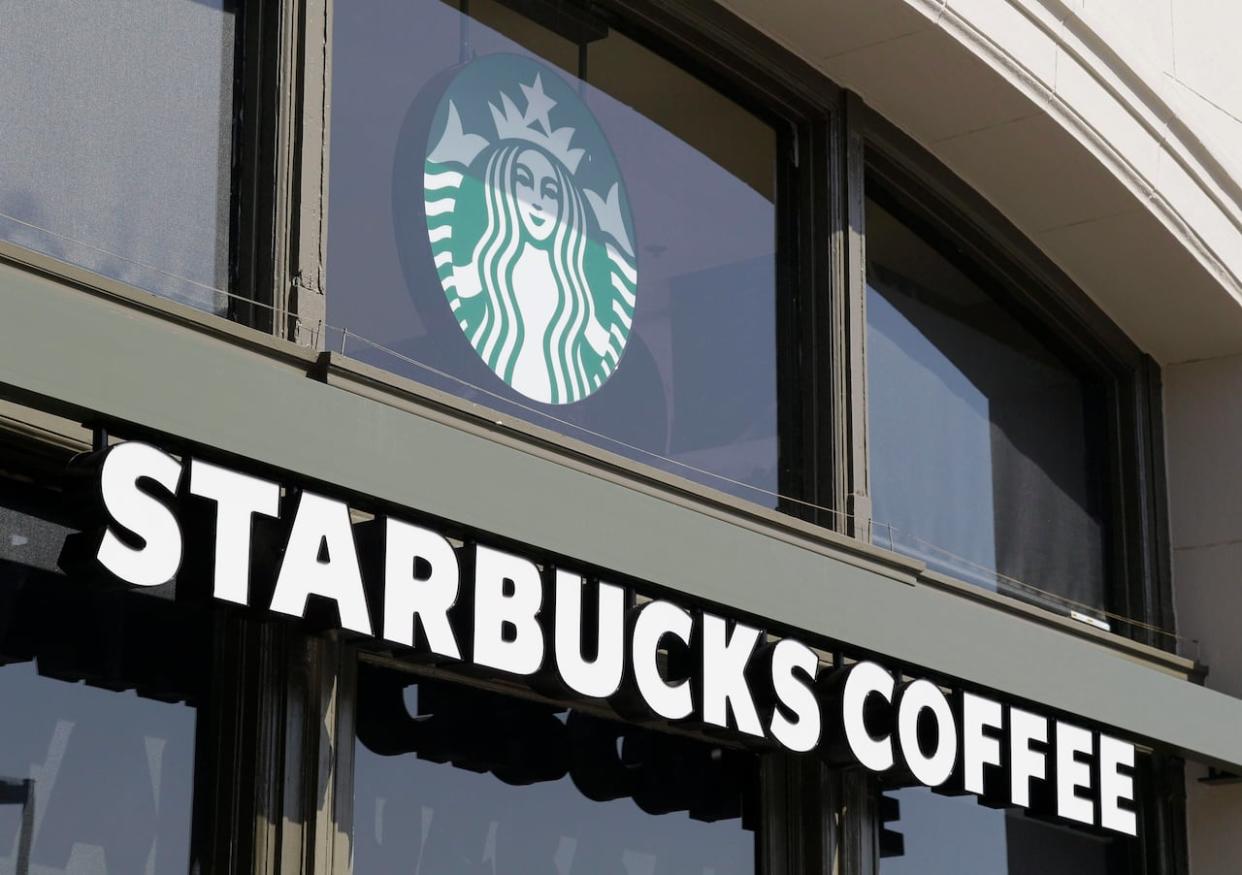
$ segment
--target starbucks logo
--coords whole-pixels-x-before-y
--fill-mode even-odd
[[[599,389],[618,367],[630,332],[636,300],[637,274],[630,212],[616,161],[593,115],[559,73],[533,60],[515,55],[490,55],[470,63],[453,78],[434,112],[424,167],[424,201],[427,229],[437,271],[450,307],[467,341],[491,370],[514,390],[535,401],[559,405],[580,401]]]

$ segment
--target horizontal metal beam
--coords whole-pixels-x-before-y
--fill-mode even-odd
[[[729,513],[727,505],[675,500],[653,486],[593,472],[583,459],[528,440],[519,428],[489,433],[447,409],[418,411],[375,400],[382,389],[362,374],[337,373],[352,389],[313,378],[315,355],[154,299],[88,290],[0,261],[0,394],[83,419],[96,415],[211,448],[320,483],[327,483],[712,602],[858,651],[876,654],[918,672],[994,690],[1230,770],[1242,770],[1242,701],[1198,686],[1088,640],[918,581],[919,565],[832,537],[767,527],[757,517]]]

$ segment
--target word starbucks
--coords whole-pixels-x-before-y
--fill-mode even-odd
[[[894,772],[933,788],[982,795],[989,804],[1016,806],[1135,836],[1134,784],[1135,748],[1129,743],[968,692],[951,693],[926,679],[908,680],[870,660],[821,672],[817,652],[793,638],[776,639],[752,626],[703,610],[693,612],[665,598],[639,603],[627,589],[558,568],[541,569],[526,557],[476,543],[456,550],[439,532],[389,516],[354,525],[346,503],[308,491],[292,492],[283,504],[281,485],[192,458],[182,462],[148,444],[129,442],[104,452],[95,482],[107,520],[89,542],[93,560],[127,585],[150,587],[199,571],[215,600],[251,606],[261,588],[251,582],[259,554],[274,556],[263,606],[292,617],[306,617],[309,606],[334,607],[340,627],[464,666],[530,678],[533,683],[571,697],[606,700],[624,716],[691,723],[770,740],[794,752],[817,751],[834,763],[855,762],[877,772]],[[254,534],[263,519],[279,533],[275,550],[259,551]],[[187,563],[184,557],[202,552],[203,563]]]

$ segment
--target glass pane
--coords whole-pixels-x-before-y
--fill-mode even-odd
[[[122,3],[72,0],[4,0],[0,44],[5,73],[0,79],[0,238],[206,310],[223,311],[228,277],[235,25],[234,0],[132,0]]]
[[[890,833],[881,835],[881,875],[1045,875],[1049,873],[1072,873],[1076,875],[1122,875],[1131,871],[1129,862],[1134,851],[1133,840],[1101,836],[1046,821],[1037,820],[1016,811],[997,810],[980,805],[971,796],[953,797],[940,796],[925,788],[911,788],[884,793],[899,806],[899,819],[883,825]],[[900,842],[895,841],[891,833],[900,834]]]
[[[557,873],[563,875],[736,875],[755,872],[755,838],[742,812],[752,806],[756,758],[698,742],[441,682],[424,681],[362,664],[360,668],[355,765],[354,872],[358,875],[413,871],[426,875]]]
[[[777,485],[775,275],[775,133],[771,127],[708,86],[605,24],[564,4],[469,2],[469,16],[438,0],[361,0],[334,7],[327,346],[348,355],[580,440],[773,507]]]
[[[204,687],[204,661],[211,648],[205,627],[162,597],[100,591],[53,571],[68,530],[40,515],[0,508],[0,703],[0,874],[57,873],[88,875],[185,872],[189,870],[196,712]]]
[[[1104,421],[1101,394],[1047,343],[995,299],[987,287],[881,204],[867,201],[869,439],[876,542],[924,560],[933,568],[988,588],[1038,600],[1042,591],[1097,607],[1105,606],[1106,521],[1100,444]]]

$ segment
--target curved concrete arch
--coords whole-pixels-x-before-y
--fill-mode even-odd
[[[862,98],[919,142],[981,193],[1043,249],[1145,349],[1164,363],[1242,352],[1242,183],[1222,148],[1162,65],[1124,32],[1123,6],[1133,15],[1171,4],[1166,0],[1118,5],[1110,0],[723,0],[724,4]]]

